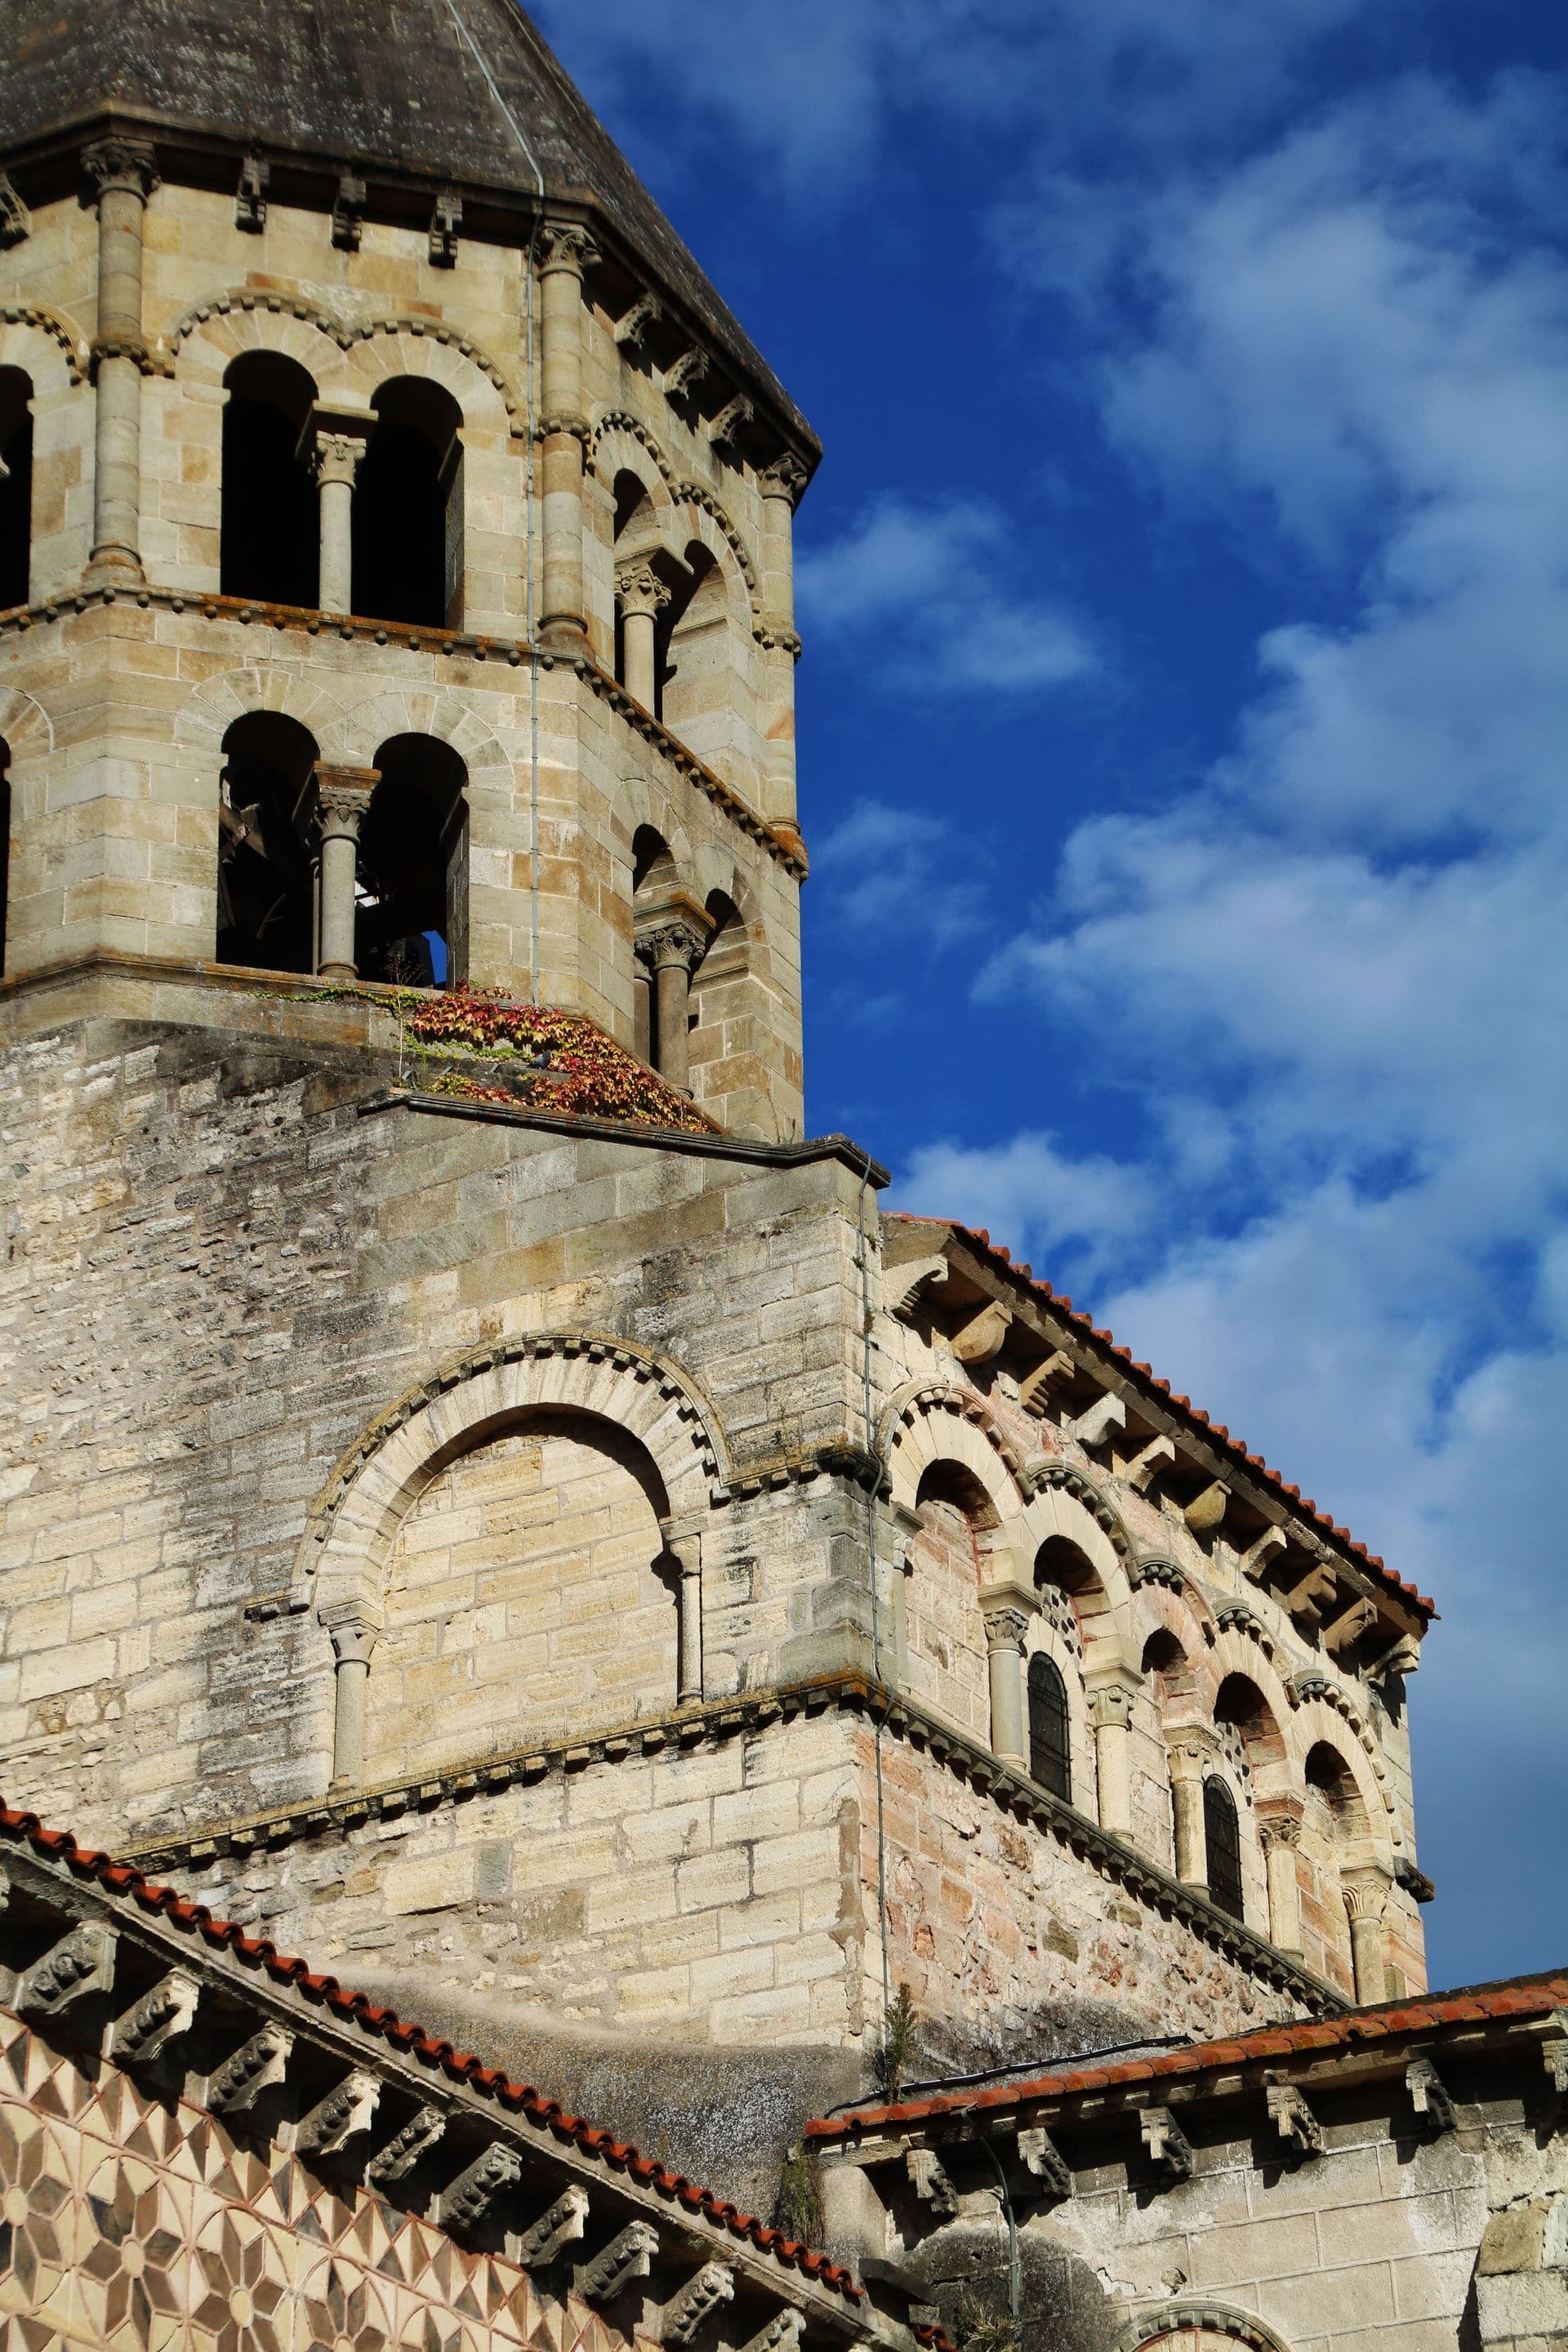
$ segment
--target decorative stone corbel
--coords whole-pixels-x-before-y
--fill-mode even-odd
[[[521,2161],[514,2150],[500,2141],[492,2141],[439,2197],[432,2205],[432,2219],[440,2226],[470,2231],[479,2225],[497,2200],[516,2183],[521,2173]]]
[[[941,1254],[904,1263],[887,1270],[884,1276],[884,1296],[887,1310],[900,1320],[910,1321],[918,1300],[927,1286],[939,1287],[948,1280],[951,1269],[945,1257]]]
[[[1342,1656],[1377,1619],[1376,1606],[1370,1599],[1359,1597],[1352,1600],[1339,1616],[1323,1628],[1321,1638],[1325,1648],[1335,1657]]]
[[[157,2058],[167,2045],[188,2031],[197,2011],[200,1987],[197,1979],[180,1969],[172,1969],[136,2001],[112,2026],[106,2044],[108,2053],[122,2064],[148,2064]]]
[[[975,1310],[953,1336],[950,1343],[955,1359],[967,1365],[981,1365],[992,1360],[1002,1349],[1014,1319],[1011,1308],[1000,1300],[990,1300]]]
[[[216,2114],[242,2114],[249,2110],[263,2092],[283,2083],[294,2040],[293,2033],[278,2023],[268,2024],[249,2039],[209,2078],[205,2104]]]
[[[646,2221],[634,2221],[624,2227],[596,2258],[575,2270],[574,2289],[581,2299],[592,2304],[610,2304],[636,2280],[647,2277],[659,2242],[657,2231]]]
[[[462,198],[454,188],[443,188],[436,194],[428,231],[428,258],[433,266],[445,268],[454,268],[458,258],[458,235],[463,211]]]
[[[1541,2045],[1542,2063],[1553,2090],[1559,2099],[1568,2098],[1568,2010],[1560,2009],[1552,2012],[1547,2022],[1547,2031]]]
[[[617,323],[614,331],[616,343],[624,350],[636,351],[646,342],[648,331],[662,316],[662,304],[651,291],[646,291],[635,300]]]
[[[1170,2179],[1180,2180],[1191,2177],[1194,2153],[1168,2105],[1155,2105],[1141,2109],[1139,2118],[1142,2143],[1152,2163]]]
[[[447,2127],[447,2116],[434,2105],[424,2105],[371,2160],[366,2167],[366,2179],[375,2187],[390,2187],[405,2179],[424,2156],[443,2137]]]
[[[952,2219],[958,2211],[957,2191],[935,2151],[929,2148],[912,2148],[906,2154],[906,2172],[914,2194],[942,2220]]]
[[[680,2347],[688,2346],[706,2318],[721,2304],[732,2299],[735,2286],[734,2271],[730,2264],[716,2260],[704,2263],[665,2306],[658,2333],[659,2342]]]
[[[116,1938],[113,1929],[102,1922],[85,1922],[72,1928],[17,1978],[13,2006],[28,2015],[54,2018],[90,1994],[108,1991],[111,1988]]]
[[[1270,1527],[1266,1528],[1245,1552],[1239,1555],[1237,1564],[1243,1576],[1250,1581],[1258,1582],[1262,1580],[1273,1558],[1288,1549],[1288,1538],[1279,1527]]]
[[[1044,2126],[1020,2128],[1016,2137],[1017,2153],[1026,2169],[1054,2195],[1062,2200],[1070,2199],[1074,2193],[1071,2171]]]
[[[708,373],[707,356],[697,345],[691,345],[679,354],[665,373],[664,384],[667,395],[689,396],[696,385]]]
[[[366,189],[364,180],[353,173],[345,173],[340,175],[331,215],[331,235],[333,247],[343,251],[357,252],[361,247]]]
[[[1064,1349],[1057,1349],[1024,1376],[1019,1384],[1019,1402],[1025,1412],[1037,1419],[1043,1417],[1049,1389],[1055,1381],[1070,1377],[1075,1370],[1073,1359]]]
[[[805,2329],[805,2315],[797,2308],[790,2305],[772,2318],[741,2348],[739,2352],[794,2352]]]
[[[296,2153],[321,2156],[337,2153],[348,2140],[369,2129],[380,2100],[382,2086],[378,2077],[362,2070],[353,2071],[322,2098],[299,2124],[295,2142]]]
[[[1068,1425],[1068,1433],[1086,1449],[1091,1449],[1104,1443],[1113,1430],[1123,1430],[1126,1424],[1126,1410],[1121,1399],[1113,1393],[1106,1392],[1083,1414]]]
[[[1183,1515],[1189,1528],[1197,1533],[1208,1532],[1222,1523],[1229,1502],[1229,1492],[1222,1480],[1215,1480],[1184,1507]]]
[[[715,415],[709,427],[709,437],[713,446],[720,447],[733,444],[744,425],[751,421],[754,413],[752,403],[743,395],[737,394]]]
[[[542,2269],[558,2257],[568,2245],[582,2241],[591,2201],[587,2190],[577,2183],[567,2188],[524,2231],[508,2244],[509,2257],[525,2269]]]
[[[7,174],[0,172],[0,250],[25,241],[30,232],[31,219],[29,213]]]
[[[235,199],[235,226],[248,235],[264,232],[268,219],[270,165],[261,159],[252,156],[242,162]]]
[[[1324,1606],[1332,1603],[1338,1594],[1338,1581],[1331,1566],[1321,1557],[1315,1559],[1284,1598],[1288,1613],[1314,1628],[1321,1622]]]
[[[1176,1459],[1175,1446],[1168,1437],[1156,1436],[1126,1464],[1122,1474],[1128,1484],[1141,1493],[1146,1493],[1161,1474],[1174,1465]]]
[[[1405,2066],[1405,2078],[1415,2113],[1436,2133],[1447,2133],[1456,2128],[1458,2117],[1455,2104],[1438,2074],[1431,2057],[1424,2053],[1412,2053]]]
[[[1300,2157],[1322,2153],[1322,2132],[1301,2091],[1292,2084],[1268,2080],[1266,2089],[1268,2115],[1279,2137]]]

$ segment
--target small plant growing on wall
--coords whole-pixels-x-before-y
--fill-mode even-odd
[[[798,2143],[790,2148],[782,2169],[773,2223],[791,2238],[812,2246],[819,2245],[825,2233],[818,2164]]]
[[[873,2070],[879,2089],[889,2098],[896,2095],[906,2078],[915,2053],[915,2013],[910,1988],[907,1982],[900,1982],[894,1999],[888,2010],[882,2043],[873,2058]]]

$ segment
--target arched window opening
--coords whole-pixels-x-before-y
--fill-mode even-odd
[[[678,887],[678,871],[667,842],[653,827],[638,827],[633,838],[634,1024],[635,1051],[648,1066],[659,1067],[659,1044],[654,1003],[654,977],[649,950],[652,929],[671,908]]]
[[[1238,1815],[1235,1800],[1226,1782],[1213,1774],[1204,1781],[1204,1820],[1209,1894],[1215,1905],[1237,1919],[1245,1918]]]
[[[30,588],[34,424],[31,405],[32,383],[21,369],[0,367],[0,611],[28,603]]]
[[[306,728],[279,713],[256,711],[235,721],[224,738],[220,791],[216,958],[218,962],[304,974],[315,969],[312,860],[308,817],[310,782],[319,749]]]
[[[9,775],[10,751],[5,740],[0,737],[0,978],[5,978],[7,926],[12,805],[12,791]]]
[[[1163,1717],[1170,1715],[1180,1703],[1191,1704],[1197,1696],[1197,1679],[1179,1637],[1168,1628],[1160,1627],[1150,1634],[1144,1644],[1141,1662],[1143,1673],[1156,1676]]]
[[[227,397],[223,418],[220,581],[222,593],[312,609],[319,604],[320,541],[318,494],[301,443],[318,389],[306,369],[282,353],[263,351],[246,353],[232,362],[224,378]]]
[[[745,924],[733,900],[723,891],[713,891],[706,902],[705,912],[711,927],[693,977],[690,1072],[698,1096],[705,1094],[700,1075],[703,1066],[720,1063],[731,1052],[747,1050],[742,1030],[746,1013],[744,983],[749,976]]]
[[[431,737],[407,733],[384,742],[374,760],[381,774],[360,829],[356,962],[364,978],[412,986],[460,986],[468,977],[468,824],[465,763],[448,745]]]
[[[464,548],[462,414],[452,395],[427,379],[398,376],[383,384],[372,401],[377,420],[359,466],[353,506],[353,606],[360,615],[418,625],[457,628],[462,624]]]
[[[676,733],[689,731],[691,722],[717,707],[729,665],[728,604],[724,574],[717,559],[701,541],[692,541],[684,550],[685,571],[658,620],[656,636],[658,714]]]
[[[1037,1650],[1029,1658],[1027,1679],[1028,1732],[1031,1776],[1047,1790],[1070,1803],[1072,1791],[1068,1706],[1065,1680],[1052,1659]]]

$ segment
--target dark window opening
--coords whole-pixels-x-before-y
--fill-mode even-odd
[[[1065,1681],[1055,1662],[1037,1651],[1030,1656],[1027,1677],[1028,1727],[1031,1777],[1040,1785],[1066,1801],[1072,1801],[1068,1705]]]
[[[27,604],[29,599],[32,523],[32,492],[34,426],[30,403],[32,389],[30,380],[20,369],[0,367],[0,610]]]
[[[1204,1782],[1204,1811],[1208,1890],[1214,1903],[1231,1916],[1242,1920],[1244,1910],[1238,1816],[1236,1803],[1227,1784],[1215,1776]]]
[[[725,671],[730,658],[726,625],[728,611],[724,575],[716,557],[700,541],[691,541],[685,550],[685,570],[677,581],[669,603],[661,612],[656,635],[656,716],[678,732],[701,713],[705,698],[704,681]]]
[[[219,819],[216,961],[304,974],[315,969],[313,853],[309,840],[308,812],[317,744],[305,728],[280,714],[258,711],[235,721],[225,737]]]
[[[8,744],[0,738],[0,977],[5,977],[8,902],[9,856],[12,810],[12,791],[9,775],[10,752]]]
[[[372,403],[378,418],[358,467],[353,507],[353,607],[359,615],[417,625],[455,628],[462,624],[464,554],[462,413],[448,393],[426,380],[399,376],[382,385]]]
[[[468,823],[464,761],[449,746],[435,738],[407,733],[383,743],[373,762],[381,771],[360,835],[356,961],[362,977],[412,987],[461,986],[468,977]]]
[[[304,368],[280,353],[258,351],[234,361],[224,377],[228,394],[223,422],[220,580],[222,593],[310,609],[319,604],[320,526],[317,489],[300,444],[316,395],[316,385]]]

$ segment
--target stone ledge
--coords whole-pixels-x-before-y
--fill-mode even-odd
[[[291,1844],[299,1840],[498,1791],[517,1782],[533,1785],[551,1776],[658,1754],[830,1711],[876,1715],[880,1727],[928,1753],[942,1768],[1104,1871],[1133,1899],[1182,1923],[1253,1975],[1290,1994],[1313,2014],[1342,2011],[1349,2005],[1330,1985],[1121,1839],[1052,1795],[920,1706],[857,1673],[845,1673],[681,1708],[660,1717],[622,1723],[582,1738],[560,1737],[349,1794],[330,1795],[180,1837],[152,1840],[123,1849],[117,1858],[147,1872],[176,1869]]]

